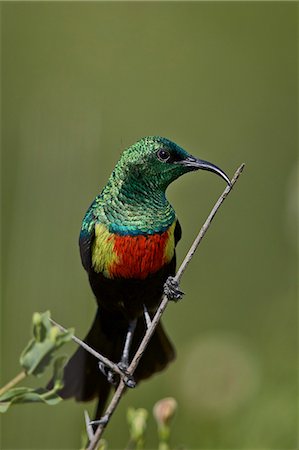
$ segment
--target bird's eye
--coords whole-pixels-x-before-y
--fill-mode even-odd
[[[158,159],[163,162],[165,162],[170,159],[170,154],[167,150],[161,149],[159,151],[158,149],[157,155]]]

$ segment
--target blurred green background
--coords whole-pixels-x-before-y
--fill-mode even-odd
[[[296,239],[297,45],[296,29],[298,4],[290,2],[199,3],[3,2],[2,7],[2,264],[1,379],[3,385],[19,371],[18,356],[28,339],[32,312],[50,309],[55,319],[66,326],[74,326],[78,336],[84,336],[93,318],[95,305],[79,256],[77,242],[81,219],[91,201],[104,185],[122,150],[142,136],[155,134],[170,138],[191,152],[218,165],[231,176],[240,163],[246,162],[246,171],[217,217],[183,278],[182,287],[187,294],[181,303],[170,305],[163,321],[177,348],[178,358],[168,370],[127,393],[105,434],[111,449],[123,449],[128,439],[125,411],[129,405],[150,408],[161,397],[174,396],[180,404],[173,431],[173,444],[185,444],[188,449],[297,449],[297,358]],[[54,407],[39,405],[14,407],[2,418],[1,449],[74,449],[80,446],[84,405],[68,401]],[[179,262],[224,186],[223,181],[206,171],[183,177],[170,187],[168,195],[178,214],[183,228],[183,239],[178,248]],[[158,448],[152,421],[149,427],[147,448]],[[68,345],[70,354],[76,346]]]

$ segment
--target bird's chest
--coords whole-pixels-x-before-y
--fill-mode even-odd
[[[170,262],[174,254],[174,237],[175,221],[168,229],[162,233],[143,235],[121,235],[110,233],[106,227],[101,224],[97,224],[95,228],[95,237],[92,250],[92,263],[94,271],[103,274],[106,278],[115,279],[143,279],[156,272],[166,264]]]

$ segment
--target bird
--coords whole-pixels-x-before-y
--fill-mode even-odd
[[[97,311],[91,327],[85,339],[87,344],[112,361],[118,364],[122,371],[126,370],[142,339],[164,293],[172,300],[179,300],[183,295],[174,279],[176,267],[176,246],[181,238],[182,230],[174,209],[166,198],[166,189],[172,182],[184,174],[200,169],[214,172],[230,184],[228,176],[218,167],[207,161],[196,158],[174,142],[166,138],[158,136],[149,136],[141,139],[123,151],[114,169],[101,193],[97,195],[84,216],[80,230],[79,245],[82,264],[88,276],[89,282],[97,303]],[[100,421],[111,390],[118,381],[117,376],[83,348],[79,347],[64,368],[63,382],[64,386],[60,392],[60,396],[65,399],[73,397],[78,401],[88,401],[98,398],[94,419]],[[175,357],[175,350],[160,321],[134,373],[134,384],[163,370]]]

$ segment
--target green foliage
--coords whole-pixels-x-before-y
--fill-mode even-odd
[[[63,386],[63,368],[66,360],[65,356],[55,357],[56,351],[63,345],[71,340],[73,332],[71,329],[62,332],[57,326],[52,326],[50,322],[50,311],[43,313],[33,313],[33,337],[29,342],[23,351],[20,357],[20,364],[24,370],[0,390],[0,412],[5,413],[12,404],[30,403],[34,402],[45,403],[49,405],[54,405],[58,403],[62,400],[58,393]],[[16,387],[14,386],[29,375],[39,377],[42,375],[53,361],[53,387],[49,390],[42,388]]]
[[[106,440],[102,439],[99,441],[98,448],[97,450],[107,450],[108,448],[108,446]]]
[[[130,448],[142,449],[144,448],[145,434],[147,423],[148,416],[148,412],[143,408],[136,409],[132,408],[128,408],[127,415],[127,420],[129,425],[130,439]]]
[[[153,410],[153,414],[156,420],[157,424],[159,441],[159,445],[158,450],[170,450],[169,442],[170,438],[170,424],[176,412],[177,408],[177,403],[175,399],[170,397],[159,400],[154,406]]]
[[[23,403],[33,403],[31,402],[45,403],[49,405],[54,405],[58,403],[62,400],[60,396],[56,393],[63,387],[62,379],[63,375],[63,367],[66,361],[66,357],[62,356],[57,358],[54,362],[53,384],[53,388],[49,390],[42,388],[35,389],[26,387],[18,387],[10,389],[0,396],[0,412],[5,413],[12,404]]]
[[[157,425],[158,444],[157,448],[160,450],[171,450],[170,441],[171,429],[170,425],[177,409],[177,401],[173,398],[164,398],[156,403],[153,410],[153,415],[156,421]],[[146,409],[142,408],[135,409],[131,407],[127,412],[127,418],[129,426],[130,440],[126,450],[140,450],[144,449],[146,438],[146,433],[148,417],[148,413]]]
[[[63,345],[71,340],[74,330],[70,329],[65,332],[60,330],[57,326],[52,326],[49,320],[50,318],[50,312],[48,311],[44,313],[34,313],[33,318],[33,337],[23,351],[20,358],[20,363],[28,375],[38,376],[42,375],[51,362],[56,351]]]

